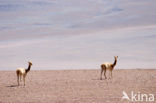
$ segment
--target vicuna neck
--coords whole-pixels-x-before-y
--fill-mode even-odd
[[[115,66],[117,62],[117,59],[115,57],[115,62],[114,60],[113,66]]]
[[[26,73],[30,71],[31,66],[30,63],[27,69],[26,68]]]

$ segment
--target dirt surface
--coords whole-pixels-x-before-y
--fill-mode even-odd
[[[20,86],[17,86],[17,79],[15,71],[0,71],[0,103],[131,103],[131,101],[125,100],[121,100],[122,96],[123,96],[122,92],[125,91],[129,97],[132,90],[134,93],[143,94],[152,94],[156,95],[156,70],[145,70],[138,69],[134,70],[114,70],[113,73],[113,79],[106,79],[100,80],[100,70],[72,70],[50,71],[30,71],[27,76],[26,81],[26,86],[23,86],[23,82],[22,81]],[[145,103],[146,101],[141,102],[141,103]],[[155,102],[151,102],[149,103],[153,103]]]

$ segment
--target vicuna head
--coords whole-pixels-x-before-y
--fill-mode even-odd
[[[30,66],[34,65],[31,63],[33,62],[28,61],[30,62],[28,62]]]
[[[115,60],[117,60],[118,56],[114,56]]]

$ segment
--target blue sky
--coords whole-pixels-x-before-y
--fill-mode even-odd
[[[113,62],[114,59],[113,56],[117,55],[119,56],[118,63],[116,68],[120,69],[143,68],[156,68],[156,47],[155,49],[156,41],[156,0],[0,0],[0,70],[14,70],[18,67],[27,67],[27,61],[31,60],[33,64],[33,69],[37,70],[40,69],[49,69],[53,70],[68,69],[99,69],[101,64],[105,62]]]

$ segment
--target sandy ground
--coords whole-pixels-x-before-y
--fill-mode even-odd
[[[21,82],[21,86],[17,86],[16,77],[15,71],[0,71],[0,103],[131,103],[130,101],[126,100],[121,101],[121,97],[123,96],[122,92],[125,91],[129,96],[132,90],[136,93],[144,93],[148,94],[151,93],[155,95],[155,103],[156,103],[156,70],[141,70],[137,69],[135,70],[114,70],[113,75],[113,79],[109,80],[100,80],[100,70],[73,70],[51,71],[30,71],[27,76],[26,81],[26,86],[23,86],[23,82]],[[144,103],[146,102],[142,102],[140,103]]]

